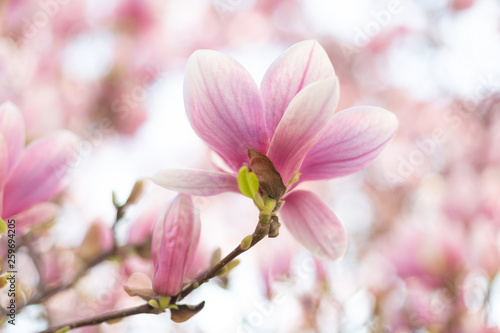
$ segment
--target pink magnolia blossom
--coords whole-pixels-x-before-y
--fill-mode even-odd
[[[457,10],[463,10],[468,9],[474,5],[475,1],[476,0],[452,0],[451,3],[451,5],[452,9]]]
[[[197,247],[200,233],[200,221],[198,213],[194,208],[192,199],[189,195],[181,194],[174,199],[174,200],[164,216],[158,220],[153,233],[152,244],[152,257],[154,266],[153,281],[153,289],[157,294],[173,296],[179,293],[182,287],[186,273]]]
[[[213,195],[228,191],[238,192],[236,173],[244,163],[250,164],[247,147],[253,148],[267,155],[281,175],[284,184],[288,184],[296,173],[301,173],[300,180],[293,187],[306,180],[325,180],[354,173],[364,168],[377,157],[395,133],[398,122],[392,113],[377,107],[354,107],[335,113],[339,95],[338,81],[328,55],[316,41],[310,40],[293,45],[272,64],[266,73],[259,89],[247,71],[233,59],[221,53],[208,50],[197,51],[189,58],[185,75],[184,96],[187,115],[195,132],[225,161],[230,171],[220,172],[197,170],[166,170],[160,172],[151,179],[165,188],[193,195]],[[313,193],[301,190],[292,191],[290,186],[284,197],[286,203],[280,212],[283,221],[294,237],[319,258],[334,260],[343,256],[347,246],[346,232],[334,212]]]
[[[53,204],[45,202],[55,196],[65,187],[65,177],[69,171],[78,148],[79,141],[75,135],[67,131],[60,131],[43,137],[32,142],[25,148],[25,130],[23,118],[18,109],[11,102],[0,104],[0,215],[4,219],[15,216],[19,221],[19,226],[25,228],[40,222],[48,221],[55,216],[57,209]]]

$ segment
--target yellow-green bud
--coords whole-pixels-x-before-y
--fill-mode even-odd
[[[152,307],[156,309],[159,309],[160,307],[158,303],[155,299],[152,299],[148,301],[148,304]]]
[[[251,246],[253,239],[252,235],[248,235],[242,240],[240,245],[241,249],[245,251],[246,250]]]
[[[164,309],[165,308],[169,305],[171,298],[170,296],[159,296],[159,306]]]
[[[266,198],[265,203],[265,207],[271,212],[273,211],[276,206],[277,201],[274,199],[270,198]]]
[[[217,273],[217,276],[221,276],[225,275],[228,271],[228,270],[227,266],[224,266],[224,267],[220,269]]]

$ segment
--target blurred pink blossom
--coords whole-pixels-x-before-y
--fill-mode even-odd
[[[81,258],[86,261],[89,261],[100,255],[102,253],[108,251],[112,249],[114,244],[113,233],[112,229],[103,222],[104,221],[97,220],[90,226],[80,247],[78,253]]]
[[[60,131],[31,142],[25,149],[25,129],[23,119],[18,109],[11,103],[7,102],[0,106],[0,216],[7,218],[17,215],[25,217],[20,222],[19,226],[26,225],[32,225],[52,219],[56,215],[54,206],[45,202],[51,199],[63,190],[65,183],[65,177],[73,165],[79,146],[79,140],[75,135],[67,131]]]
[[[431,230],[423,230],[410,225],[400,223],[400,224],[393,228],[392,233],[385,238],[381,240],[381,246],[382,252],[385,256],[395,267],[399,276],[403,279],[413,278],[416,277],[425,284],[432,287],[441,286],[444,280],[450,277],[462,268],[466,257],[466,253],[467,249],[462,245],[464,234],[463,229],[458,226],[448,223],[438,224]]]
[[[297,252],[297,248],[296,243],[290,242],[291,238],[287,233],[283,233],[267,248],[260,249],[263,258],[259,261],[260,271],[261,272],[265,287],[265,293],[266,297],[271,298],[273,295],[272,283],[276,281],[282,280],[289,277],[291,273],[291,267],[292,261]],[[268,254],[272,252],[272,256]]]

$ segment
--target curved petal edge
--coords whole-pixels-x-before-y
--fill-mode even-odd
[[[255,82],[251,76],[240,64],[230,57],[219,52],[208,50],[198,50],[189,58],[185,74],[184,85],[184,99],[187,116],[195,132],[213,149],[223,157],[233,170],[238,170],[244,162],[248,163],[247,146],[263,151],[267,150],[269,143],[269,138],[265,123],[265,118],[261,95]]]
[[[368,166],[383,151],[397,131],[398,121],[394,114],[382,108],[367,106],[354,107],[338,112],[331,120],[321,138],[308,153],[304,160],[300,170],[302,175],[300,181],[311,180],[329,179],[354,173]]]
[[[312,192],[301,190],[297,190],[290,193],[285,199],[285,203],[279,212],[281,219],[295,239],[311,252],[315,257],[325,260],[341,260],[346,253],[348,240],[347,234],[345,229],[333,211]]]
[[[331,62],[327,54],[320,44],[315,40],[307,40],[295,44],[290,47],[271,64],[264,77],[261,84],[261,91],[265,109],[267,126],[270,137],[274,133],[287,107],[296,94],[308,85],[319,80],[331,77],[335,77],[335,72]]]
[[[201,196],[210,196],[219,194],[225,192],[239,192],[236,175],[222,172],[188,169],[175,169],[173,170],[164,170],[159,172],[149,179],[158,185],[170,190],[192,195]]]

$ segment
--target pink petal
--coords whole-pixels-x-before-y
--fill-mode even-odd
[[[316,143],[319,140],[329,121],[333,116],[339,98],[338,81],[336,78],[329,78],[311,84],[298,93],[296,97],[292,100],[281,120],[272,139],[267,155],[271,160],[282,177],[285,186],[293,176],[294,172],[298,171],[307,153]]]
[[[210,196],[230,191],[235,192],[239,192],[236,175],[222,172],[200,170],[184,169],[182,170],[164,170],[159,172],[149,179],[158,185],[170,190],[192,195],[201,196]]]
[[[335,73],[332,65],[326,52],[316,40],[308,40],[296,44],[287,49],[281,56],[274,61],[267,71],[261,84],[261,89],[266,115],[267,129],[271,138],[288,105],[297,93],[309,84],[326,78],[335,77]]]
[[[4,216],[10,216],[16,214],[36,204],[50,199],[56,195],[65,185],[64,178],[73,166],[78,157],[79,140],[75,135],[67,131],[61,131],[32,142],[23,153],[10,175],[5,186],[3,202],[4,206]]]
[[[9,102],[6,102],[0,105],[0,131],[3,135],[7,145],[8,154],[7,175],[12,170],[13,166],[18,159],[25,145],[25,130],[24,121],[21,113],[13,103]]]
[[[194,254],[198,243],[200,232],[200,221],[198,212],[194,207],[191,197],[181,193],[172,203],[165,215],[158,220],[153,234],[152,243],[152,259],[154,264],[153,287],[156,293],[160,295],[165,295],[174,296],[181,290],[186,272]]]
[[[381,108],[364,106],[351,108],[338,112],[332,119],[322,137],[306,156],[300,170],[301,174],[301,181],[308,180],[329,179],[357,172],[365,167],[375,159],[387,145],[396,132],[398,125],[397,118],[390,112]]]
[[[7,169],[8,155],[7,146],[4,138],[2,134],[0,132],[0,217],[2,217],[3,207],[3,198],[4,186],[6,181],[7,175]]]
[[[53,221],[56,217],[60,207],[52,203],[45,202],[43,203],[37,204],[22,212],[12,217],[16,220],[16,227],[18,227],[21,234],[25,233],[35,226]]]
[[[261,151],[266,151],[269,144],[269,139],[265,125],[265,119],[262,102],[258,88],[250,75],[241,65],[231,58],[221,53],[207,50],[197,51],[189,58],[185,75],[184,88],[184,98],[187,115],[195,132],[213,149],[221,155],[234,170],[238,170],[244,162],[248,162],[247,147],[251,147]]]
[[[343,226],[333,211],[314,194],[308,191],[299,190],[291,192],[285,199],[286,201],[280,212],[280,221],[284,223],[295,239],[310,251],[319,259],[330,260],[338,260],[344,256],[347,248],[347,235]]]

